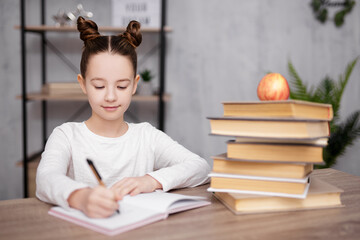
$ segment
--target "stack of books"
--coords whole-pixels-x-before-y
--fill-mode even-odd
[[[55,82],[51,83],[47,83],[43,85],[42,89],[42,93],[52,95],[57,95],[76,94],[83,94],[82,90],[79,83],[77,82]]]
[[[254,213],[258,212],[292,210],[327,207],[341,206],[340,196],[341,190],[330,184],[310,176],[315,164],[323,164],[323,148],[327,145],[327,141],[330,134],[329,123],[333,117],[332,105],[293,100],[284,101],[236,102],[224,102],[224,117],[209,117],[211,130],[211,134],[215,135],[230,136],[235,138],[227,142],[227,152],[213,157],[213,169],[210,175],[211,179],[210,191],[231,210],[235,213]]]

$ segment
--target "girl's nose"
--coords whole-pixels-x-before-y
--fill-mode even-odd
[[[117,96],[116,97],[115,89],[109,88],[108,88],[106,92],[105,99],[106,101],[111,102],[115,101]]]

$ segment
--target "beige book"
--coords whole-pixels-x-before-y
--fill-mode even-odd
[[[343,190],[327,182],[321,180],[315,177],[311,177],[311,183],[307,197],[303,199],[281,197],[263,196],[259,195],[243,194],[220,192],[215,192],[214,196],[220,200],[225,206],[235,214],[260,213],[303,210],[328,208],[339,207],[343,206],[341,202],[341,194]]]
[[[333,116],[333,110],[331,104],[316,103],[307,101],[293,100],[284,100],[282,101],[268,101],[246,102],[223,102],[224,116],[251,117],[269,117],[302,118],[316,119],[327,120],[332,120]]]
[[[313,164],[309,163],[278,162],[252,161],[232,159],[227,158],[226,154],[222,154],[213,157],[213,172],[219,173],[234,174],[269,177],[290,178],[303,178],[310,174],[313,170]]]
[[[78,82],[59,82],[57,83],[47,83],[43,85],[42,92],[46,94],[53,95],[75,94],[83,94],[82,90]]]
[[[227,154],[228,158],[238,159],[253,160],[269,161],[290,162],[323,163],[323,151],[324,145],[318,144],[294,143],[265,142],[245,142],[227,141]]]
[[[209,187],[207,191],[216,192],[224,192],[243,193],[247,193],[263,195],[278,196],[300,198],[305,198],[309,187],[309,178],[308,176],[302,179],[288,178],[278,178],[272,177],[254,176],[234,174],[229,174],[217,173],[213,172],[208,175],[211,177],[210,189]]]
[[[328,137],[330,133],[329,125],[328,121],[317,120],[295,119],[267,118],[269,119],[252,118],[222,117],[218,118],[209,117],[210,122],[211,134],[218,135],[240,137],[257,137],[281,139],[281,138],[288,139],[311,139]]]

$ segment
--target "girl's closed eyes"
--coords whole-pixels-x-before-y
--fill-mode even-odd
[[[116,88],[123,90],[127,89],[127,88],[129,85],[131,81],[127,79],[125,80],[121,80],[117,81],[116,86]],[[92,83],[95,89],[104,89],[106,85],[106,84],[105,80],[92,80]]]

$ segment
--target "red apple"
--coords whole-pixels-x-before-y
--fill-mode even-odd
[[[258,98],[263,101],[266,100],[287,100],[289,97],[290,91],[289,86],[287,81],[281,74],[277,73],[269,73],[263,77],[258,86],[257,91]]]

